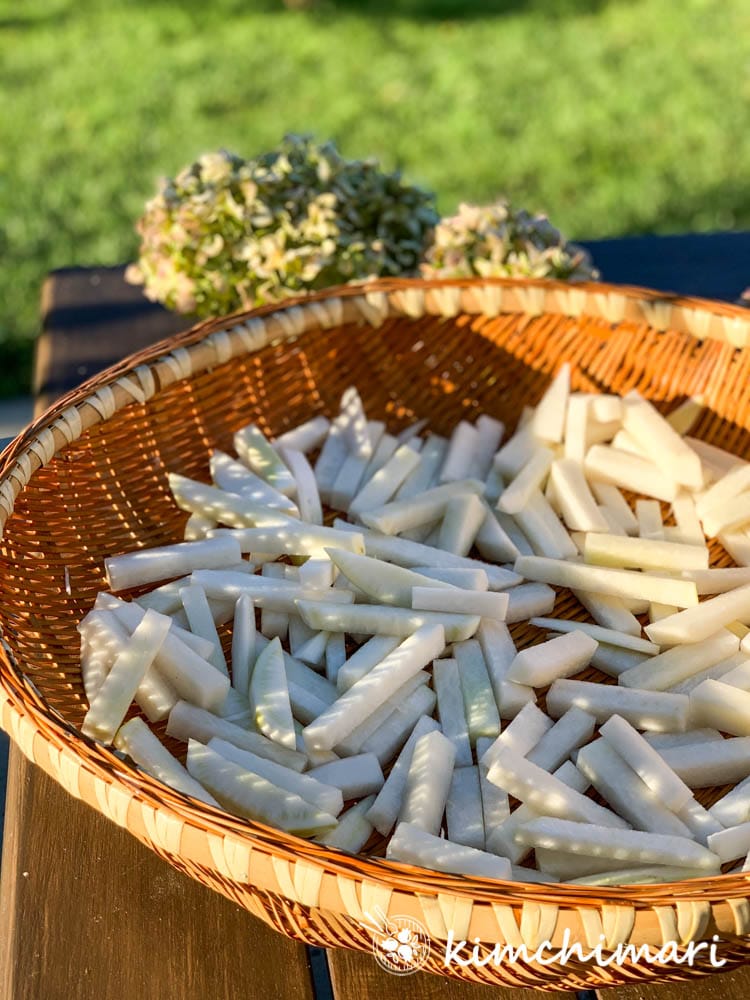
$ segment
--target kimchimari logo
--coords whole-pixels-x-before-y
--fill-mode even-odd
[[[430,941],[428,933],[422,924],[414,918],[399,915],[387,917],[379,907],[374,914],[365,914],[369,922],[367,928],[372,938],[372,952],[378,964],[389,973],[400,976],[413,974],[424,967],[430,957]]]

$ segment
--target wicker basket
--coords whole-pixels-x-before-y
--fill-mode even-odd
[[[618,944],[721,939],[716,953],[731,966],[749,959],[750,885],[743,874],[659,886],[609,889],[503,883],[445,875],[338,852],[193,803],[77,733],[86,708],[80,674],[77,623],[104,585],[104,555],[181,538],[186,516],[174,507],[165,480],[170,469],[207,479],[209,447],[230,447],[233,430],[252,420],[274,435],[316,413],[332,413],[345,386],[357,384],[370,414],[398,427],[427,415],[434,430],[447,432],[459,418],[486,412],[513,424],[523,405],[535,403],[562,359],[572,361],[576,389],[623,392],[635,387],[657,403],[671,404],[699,392],[708,404],[695,434],[743,455],[750,439],[750,316],[739,308],[607,285],[575,286],[537,281],[464,281],[459,282],[388,281],[341,289],[200,326],[131,358],[71,393],[27,430],[7,451],[0,483],[0,523],[6,522],[0,552],[0,603],[4,641],[0,656],[0,721],[25,754],[76,796],[111,818],[180,870],[236,901],[287,935],[320,945],[370,950],[373,942],[364,914],[376,912],[417,918],[432,937],[429,971],[477,982],[555,989],[677,978],[715,971],[705,950],[691,969],[672,960],[657,966],[631,960],[608,967],[575,959],[547,966],[521,960],[477,967],[443,966],[446,937],[535,948],[547,937],[557,946],[565,939],[612,949]],[[570,616],[581,612],[570,596],[557,609]],[[718,789],[700,795],[704,803],[716,800]]]

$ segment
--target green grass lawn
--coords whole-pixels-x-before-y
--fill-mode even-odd
[[[39,287],[47,270],[65,265],[121,262],[137,253],[133,224],[160,175],[172,173],[202,151],[223,146],[249,156],[275,145],[285,131],[312,131],[320,138],[333,137],[348,156],[372,155],[438,191],[440,209],[451,212],[459,200],[487,200],[502,192],[530,208],[543,208],[570,237],[750,227],[750,8],[744,0],[406,0],[320,0],[312,10],[287,11],[279,0],[182,1],[0,0],[0,255],[0,393],[18,392],[28,375],[29,344],[37,329]]]

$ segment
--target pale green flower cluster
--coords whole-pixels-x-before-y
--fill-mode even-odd
[[[544,215],[534,216],[523,210],[515,210],[505,199],[486,206],[461,204],[456,215],[442,219],[436,228],[420,269],[424,278],[510,277],[553,278],[572,281],[597,280],[599,276],[587,252],[582,248],[567,242]]]
[[[375,161],[354,161],[343,158],[332,143],[317,145],[309,137],[288,135],[277,149],[249,161],[226,151],[207,154],[163,185],[136,225],[141,241],[139,261],[128,270],[128,281],[143,285],[146,296],[178,311],[203,316],[220,315],[339,283],[379,276],[394,276],[417,273],[427,239],[438,219],[432,194],[404,183],[398,173],[384,173]]]

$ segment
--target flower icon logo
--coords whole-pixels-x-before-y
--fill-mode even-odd
[[[379,909],[374,918],[367,913],[370,924],[368,928],[372,937],[372,949],[374,957],[380,966],[391,974],[402,976],[411,974],[423,968],[429,959],[430,951],[430,939],[424,927],[414,918],[403,916],[386,917]]]

